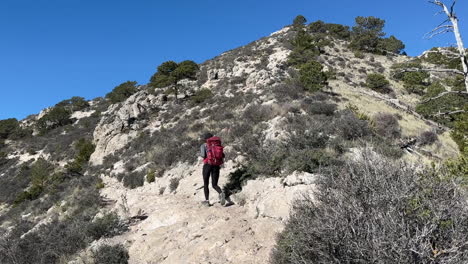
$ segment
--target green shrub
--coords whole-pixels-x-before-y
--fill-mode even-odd
[[[293,48],[292,52],[288,55],[288,64],[297,67],[299,67],[304,64],[311,60],[315,60],[320,53],[319,48],[315,42],[315,39],[309,34],[302,30],[297,33],[295,38],[292,42]]]
[[[371,74],[368,74],[367,77],[366,82],[366,86],[371,89],[380,93],[387,93],[391,92],[391,90],[389,86],[389,81],[383,75],[375,73]]]
[[[88,225],[86,231],[87,235],[91,237],[96,241],[102,237],[112,237],[121,234],[127,230],[127,228],[121,221],[116,213],[112,212],[113,213],[106,213],[101,218],[97,218]]]
[[[191,98],[191,101],[195,104],[199,104],[213,97],[213,94],[210,89],[203,88],[205,89],[201,89],[194,94]]]
[[[62,106],[56,106],[58,107],[54,107],[42,117],[37,121],[36,126],[40,132],[41,133],[43,134],[55,128],[64,126],[72,123],[72,120],[70,119],[71,115],[72,112],[66,108]]]
[[[372,158],[372,154],[366,150],[358,162],[350,162],[344,166],[322,171],[322,175],[316,182],[318,189],[310,195],[306,194],[294,202],[292,211],[284,229],[277,237],[277,243],[271,256],[271,264],[299,263],[455,263],[466,263],[468,259],[467,237],[468,227],[468,208],[464,192],[447,170],[436,171],[429,169],[421,173],[407,165],[380,158]],[[456,169],[455,173],[461,172]]]
[[[151,183],[155,181],[155,171],[151,169],[149,170],[148,171],[148,172],[146,176],[146,179],[148,183]]]
[[[405,72],[402,79],[404,83],[404,88],[411,93],[419,94],[422,95],[427,85],[428,84],[424,81],[430,76],[427,72],[420,71],[416,72]]]
[[[457,69],[461,70],[462,66],[461,65],[459,56],[449,57],[442,52],[442,48],[433,47],[422,59],[427,62],[438,65],[442,65],[445,68]],[[458,53],[457,49],[453,47],[446,48],[447,51],[452,53],[459,54]]]
[[[378,51],[384,55],[388,52],[398,54],[400,54],[405,47],[405,46],[402,41],[398,39],[394,36],[393,35],[388,38],[383,38],[379,39],[377,46]]]
[[[425,101],[438,95],[446,91],[445,87],[439,82],[435,82],[426,88],[426,94],[422,97],[422,102],[416,106],[416,112],[417,112],[426,118],[431,119],[446,126],[453,127],[454,121],[458,119],[457,115],[450,116],[442,115],[438,115],[438,113],[445,113],[457,110],[462,110],[467,105],[464,97],[460,95],[454,94],[447,94],[437,99],[432,100],[425,102]],[[456,87],[452,87],[452,91],[462,90],[464,88]]]
[[[414,59],[410,61],[403,63],[397,63],[392,65],[391,67],[392,71],[391,73],[392,79],[398,80],[402,80],[406,74],[411,73],[404,70],[411,69],[422,69],[423,67],[420,59]]]
[[[327,75],[322,71],[323,67],[319,62],[315,61],[308,61],[308,62],[300,66],[299,71],[299,81],[306,91],[314,92],[318,91],[322,88],[327,85]]]
[[[128,188],[133,189],[144,185],[144,183],[145,177],[144,172],[133,172],[128,174],[127,174],[123,177],[122,181],[124,186]]]
[[[9,118],[11,119],[0,120],[0,139],[7,139],[9,136],[11,134],[20,127],[16,118]]]
[[[18,205],[23,202],[28,200],[30,201],[39,198],[42,193],[48,189],[52,188],[54,183],[53,179],[54,177],[53,170],[54,172],[54,166],[50,163],[42,158],[39,158],[31,167],[29,174],[31,186],[26,190],[19,194],[14,201],[14,205]]]
[[[459,149],[462,153],[468,150],[468,115],[467,113],[463,113],[456,117],[456,119],[454,122],[453,129],[451,132],[451,136],[453,140],[457,143]]]
[[[115,87],[114,88],[110,93],[106,94],[106,98],[112,102],[110,103],[115,103],[122,102],[135,93],[136,93],[137,89],[136,87],[137,83],[136,81],[127,81]]]
[[[104,245],[100,247],[94,252],[93,253],[94,262],[96,263],[103,264],[127,264],[129,259],[129,255],[127,250],[124,246],[119,244],[120,245],[113,245],[115,246],[108,245]]]
[[[86,165],[95,149],[95,146],[90,139],[82,138],[77,141],[74,144],[75,149],[76,153],[75,157],[73,161],[66,164],[66,167],[69,172],[81,173],[83,169],[83,166]]]
[[[89,107],[89,103],[82,97],[75,96],[71,98],[70,99],[64,100],[60,102],[55,105],[57,107],[64,107],[72,111],[73,112],[82,110],[88,107]]]
[[[365,58],[365,56],[363,52],[359,51],[355,51],[354,54],[355,57],[361,59]]]
[[[305,26],[304,25],[307,21],[305,17],[301,15],[297,15],[293,21],[293,28],[297,29],[301,29]]]

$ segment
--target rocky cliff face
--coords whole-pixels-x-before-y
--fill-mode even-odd
[[[78,120],[72,125],[90,133],[96,148],[90,158],[90,165],[83,175],[102,178],[104,187],[99,191],[108,203],[101,211],[115,211],[124,219],[142,215],[142,221],[132,221],[129,231],[112,238],[101,238],[73,257],[72,263],[87,263],[92,252],[101,245],[123,243],[129,251],[131,263],[267,263],[276,235],[283,227],[294,200],[304,195],[313,195],[314,181],[322,164],[330,161],[324,158],[334,155],[344,159],[353,152],[343,146],[354,144],[352,136],[346,144],[339,145],[337,140],[350,134],[338,127],[347,122],[348,114],[332,117],[337,111],[347,111],[350,105],[356,106],[362,114],[369,116],[384,112],[399,116],[402,138],[416,137],[421,131],[438,129],[434,123],[428,122],[413,111],[415,98],[404,91],[401,84],[391,81],[394,94],[386,95],[361,87],[368,73],[377,71],[389,77],[391,64],[409,60],[403,56],[392,57],[371,55],[359,60],[347,47],[345,42],[337,40],[318,57],[325,69],[337,71],[336,79],[330,80],[327,91],[318,95],[309,95],[297,90],[290,80],[295,76],[287,62],[291,49],[290,42],[294,32],[288,27],[243,47],[226,52],[202,64],[196,81],[181,82],[182,92],[177,102],[162,89],[154,91],[144,86],[123,102],[109,105],[96,121],[90,121],[98,106],[94,105],[86,114],[75,115]],[[233,174],[253,159],[262,161],[252,165],[253,170],[260,173],[240,186],[231,195],[232,204],[226,208],[220,205],[213,189],[211,191],[212,207],[204,207],[199,203],[203,200],[202,163],[195,160],[200,142],[199,134],[207,130],[213,131],[225,140],[227,161],[221,171],[220,186],[225,186],[232,180]],[[8,142],[17,151],[9,156],[11,168],[19,168],[19,164],[40,156],[63,166],[73,156],[59,157],[44,142],[37,153],[26,153],[24,145]],[[292,137],[308,140],[304,150],[302,142],[294,141],[298,150],[279,157],[289,162],[273,170],[276,151],[257,152],[252,146],[266,147],[280,145]],[[440,131],[439,142],[427,147],[426,151],[440,157],[457,155],[456,147],[446,131]],[[65,205],[52,205],[46,214],[35,216],[38,220],[64,216]],[[191,98],[203,89],[211,90],[212,96],[200,104],[192,102]],[[295,160],[303,157],[316,161],[315,167],[297,165]],[[150,183],[145,180],[152,172],[156,180]],[[403,158],[416,159],[415,155],[406,153]],[[68,132],[64,130],[56,138],[66,137]],[[429,161],[431,157],[423,157],[420,161]],[[71,148],[72,142],[67,142],[66,148]],[[355,118],[352,124],[363,121]],[[309,147],[315,151],[306,152]],[[317,158],[314,153],[323,155]]]

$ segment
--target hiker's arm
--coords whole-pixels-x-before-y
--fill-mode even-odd
[[[200,148],[200,151],[199,156],[203,158],[203,159],[206,158],[206,148],[205,144],[202,144]]]

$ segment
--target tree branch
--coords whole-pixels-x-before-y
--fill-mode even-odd
[[[456,69],[445,69],[427,68],[406,68],[408,69],[403,69],[399,71],[399,73],[410,72],[426,71],[429,72],[442,72],[458,74],[463,75],[463,72]]]
[[[448,94],[451,94],[466,95],[464,96],[468,95],[468,92],[464,91],[445,91],[447,92],[443,92],[434,97],[429,98],[421,102],[423,104],[433,100],[435,100],[444,96]]]
[[[464,113],[468,111],[462,110],[454,110],[456,111],[443,112],[431,115],[432,116],[436,117],[440,116],[449,115],[461,113]]]
[[[445,49],[441,49],[443,50],[431,51],[433,50],[425,51],[424,54],[431,53],[440,53],[445,56],[449,58],[449,59],[453,59],[457,58],[457,60],[460,56],[460,54]]]
[[[453,2],[450,8],[450,12],[451,16],[455,16],[454,11],[454,7],[456,3],[457,0],[453,0]]]

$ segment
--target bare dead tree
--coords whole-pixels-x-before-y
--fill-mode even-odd
[[[466,53],[459,29],[458,22],[458,18],[454,11],[454,7],[456,3],[456,0],[453,1],[449,9],[442,1],[436,0],[434,1],[429,1],[429,2],[441,7],[442,9],[441,13],[445,13],[447,19],[445,20],[430,32],[428,34],[430,39],[431,38],[437,35],[442,34],[449,32],[453,32],[457,43],[457,46],[463,69],[463,73],[465,86],[467,93],[468,91],[468,62],[467,58]]]

